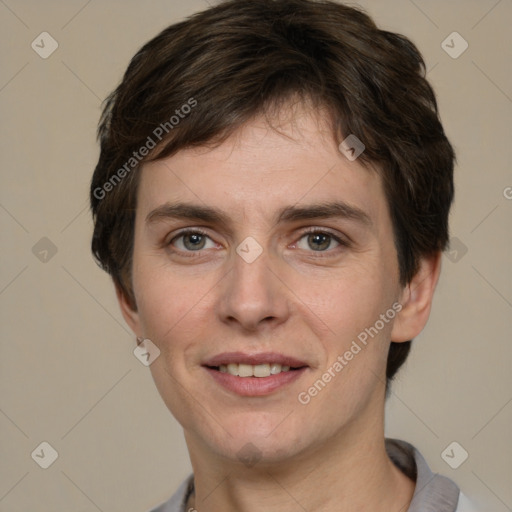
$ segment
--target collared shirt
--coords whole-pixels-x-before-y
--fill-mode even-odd
[[[448,478],[432,472],[423,457],[415,447],[403,441],[394,439],[386,439],[386,449],[389,457],[398,468],[416,483],[414,494],[407,512],[477,512],[470,502],[460,491],[456,484]],[[166,502],[151,510],[150,512],[187,512],[186,505],[188,499],[194,488],[193,475],[190,475],[180,486],[173,496]]]

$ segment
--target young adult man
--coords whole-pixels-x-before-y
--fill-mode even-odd
[[[165,30],[136,53],[119,87],[108,98],[100,125],[101,155],[90,187],[95,226],[92,252],[113,278],[123,315],[147,353],[156,354],[150,369],[163,401],[183,427],[194,473],[157,512],[292,511],[352,512],[357,510],[461,512],[471,510],[454,482],[432,473],[421,456],[409,443],[384,438],[384,403],[389,383],[407,356],[411,341],[425,326],[440,270],[440,255],[448,240],[448,215],[453,197],[454,153],[439,120],[434,93],[424,77],[424,62],[414,45],[401,35],[379,30],[363,12],[337,3],[306,0],[234,0],[221,3]]]

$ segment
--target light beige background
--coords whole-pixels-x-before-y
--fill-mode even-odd
[[[99,153],[94,137],[102,100],[115,87],[134,52],[164,27],[208,6],[204,0],[102,1],[72,1],[0,0],[1,66],[0,84],[2,184],[0,215],[3,237],[0,283],[2,344],[0,417],[1,443],[0,510],[4,512],[53,511],[95,512],[142,512],[168,497],[191,469],[181,430],[160,399],[147,369],[133,355],[135,340],[121,318],[109,278],[96,267],[89,250],[92,225],[87,205],[88,184]],[[429,325],[415,342],[410,360],[399,376],[388,404],[387,435],[411,441],[422,451],[433,469],[454,479],[486,511],[504,512],[512,509],[511,375],[512,259],[512,188],[510,127],[512,102],[510,25],[512,8],[511,0],[393,1],[364,0],[360,2],[383,28],[409,35],[424,54],[437,95],[445,128],[458,153],[456,202],[451,219],[451,231],[468,249],[456,263],[444,256],[443,272]],[[49,469],[41,469],[30,456],[41,441],[48,441],[60,455]],[[440,454],[454,440],[468,451],[470,457],[455,471],[445,463]],[[48,31],[60,46],[46,61],[31,48],[31,42],[43,31]],[[469,43],[469,48],[455,60],[441,48],[441,42],[455,30]],[[33,252],[33,247],[43,236],[51,240],[58,252],[43,263]]]

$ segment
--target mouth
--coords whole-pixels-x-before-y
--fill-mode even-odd
[[[251,377],[262,378],[270,377],[272,375],[277,375],[283,372],[295,371],[304,367],[291,367],[288,365],[283,365],[279,363],[265,363],[254,365],[246,363],[236,364],[238,363],[231,363],[227,364],[222,364],[218,366],[208,366],[213,370],[219,371],[221,373],[225,373],[243,378]]]
[[[242,396],[260,396],[267,395],[298,379],[309,367],[306,363],[295,358],[274,353],[246,354],[238,352],[221,354],[205,362],[203,366],[209,373],[213,377],[214,381],[230,391]]]

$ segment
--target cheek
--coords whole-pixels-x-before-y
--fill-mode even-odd
[[[336,429],[343,417],[352,417],[360,413],[375,399],[381,395],[384,382],[383,377],[386,365],[390,336],[394,314],[392,307],[394,300],[392,281],[387,281],[382,273],[372,274],[367,267],[364,271],[352,272],[325,288],[323,293],[313,295],[311,303],[315,303],[314,313],[328,328],[318,339],[322,345],[325,355],[320,366],[302,391],[311,399],[306,409],[322,416],[328,428]]]
[[[205,321],[210,311],[212,296],[207,293],[212,288],[203,280],[180,277],[161,269],[139,274],[140,280],[144,279],[144,291],[138,305],[144,336],[153,341],[160,348],[160,357],[149,367],[160,396],[170,411],[184,427],[194,428],[198,422],[210,428],[211,419],[199,404],[209,403],[208,398],[203,395],[203,390],[196,386],[199,369],[196,363],[201,347],[212,335],[212,331]]]
[[[148,279],[144,286],[145,290],[142,296],[142,300],[138,301],[139,313],[145,334],[149,338],[153,337],[156,343],[171,348],[184,344],[191,335],[196,336],[199,332],[203,323],[199,320],[208,306],[209,300],[204,280],[201,282],[191,279],[176,278],[163,272],[153,279]]]
[[[172,333],[180,324],[201,301],[201,286],[198,279],[189,276],[185,277],[170,266],[156,250],[153,254],[150,250],[142,249],[143,244],[136,236],[132,276],[134,291],[137,301],[137,307],[141,324],[145,336],[155,342],[164,339],[167,333]]]
[[[297,294],[310,309],[309,316],[313,313],[324,323],[328,332],[337,339],[350,342],[352,338],[368,327],[373,326],[383,313],[392,306],[396,296],[392,273],[377,261],[370,265],[367,258],[364,263],[333,272],[330,279],[320,281],[302,280],[295,283]],[[390,325],[386,324],[386,328],[379,329],[384,331],[388,330]]]
[[[319,380],[328,381],[325,387],[312,401],[312,409],[320,411],[330,419],[329,423],[336,424],[339,412],[332,411],[331,404],[337,404],[348,414],[360,410],[383,385],[377,375],[384,375],[386,365],[391,329],[395,312],[391,309],[396,297],[393,271],[381,264],[381,258],[374,258],[372,265],[367,258],[364,265],[351,266],[350,271],[339,273],[334,280],[324,282],[323,288],[310,295],[313,313],[328,327],[318,339],[322,344],[326,356],[312,381],[307,385],[312,385]]]

